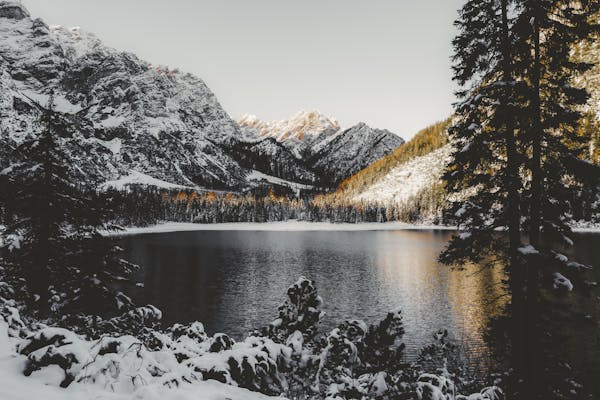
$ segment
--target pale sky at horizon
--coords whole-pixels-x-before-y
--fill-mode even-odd
[[[50,25],[78,26],[95,34],[109,46],[134,53],[144,60],[195,74],[204,80],[230,115],[236,120],[244,114],[253,114],[264,120],[285,119],[302,110],[318,110],[339,120],[344,128],[361,121],[377,128],[386,128],[407,139],[420,129],[451,114],[455,87],[451,80],[451,41],[455,32],[452,23],[463,0],[307,0],[295,2],[284,0],[51,0],[22,0],[33,16],[42,18]]]

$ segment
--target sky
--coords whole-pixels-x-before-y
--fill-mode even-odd
[[[22,0],[33,16],[42,18],[50,25],[78,26],[95,34],[109,46],[134,53],[146,61],[193,73],[203,79],[215,94],[227,112],[236,119],[245,114],[253,114],[266,121],[289,118],[301,110],[318,110],[337,119],[344,128],[362,121],[376,128],[384,128],[407,138],[426,126],[451,114],[455,88],[451,78],[451,40],[455,33],[452,23],[463,0],[198,0]]]

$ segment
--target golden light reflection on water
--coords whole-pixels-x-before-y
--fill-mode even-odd
[[[463,270],[453,270],[449,267],[438,263],[435,256],[442,250],[448,237],[446,233],[435,234],[419,232],[404,232],[398,232],[379,243],[377,263],[380,285],[394,295],[403,306],[403,311],[408,320],[418,321],[407,327],[409,336],[407,346],[413,345],[410,335],[410,330],[415,330],[421,337],[415,344],[422,345],[422,336],[430,337],[433,332],[423,330],[419,322],[423,312],[440,313],[448,312],[451,316],[446,319],[441,318],[437,328],[449,330],[454,338],[465,350],[465,357],[470,358],[469,364],[473,364],[480,360],[489,360],[490,352],[484,338],[486,332],[492,319],[501,315],[509,299],[504,284],[506,275],[501,264],[483,268],[475,265],[468,266]],[[401,250],[390,251],[390,247],[397,246],[398,240],[406,244]],[[432,328],[431,323],[426,326]]]
[[[469,351],[465,352],[465,356],[471,358],[468,364],[472,366],[478,362],[491,362],[490,347],[484,342],[484,335],[487,330],[492,319],[501,315],[509,300],[504,283],[506,276],[502,265],[496,265],[489,267],[482,267],[473,265],[468,267],[464,270],[449,274],[447,283],[448,289],[448,302],[451,306],[453,317],[463,328],[460,332],[464,336],[457,338]]]

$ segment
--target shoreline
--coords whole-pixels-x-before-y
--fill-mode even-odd
[[[191,232],[196,231],[246,231],[269,232],[296,232],[327,231],[345,231],[349,232],[368,231],[400,231],[413,230],[456,231],[457,227],[451,226],[428,224],[414,224],[399,222],[389,222],[379,223],[373,222],[353,223],[310,222],[306,221],[289,220],[285,221],[258,223],[241,222],[237,223],[216,223],[208,224],[167,222],[144,227],[128,227],[121,231],[106,232],[106,236],[126,236],[142,234],[159,233]],[[600,233],[600,226],[586,227],[572,228],[575,233]]]
[[[170,222],[144,227],[130,227],[126,228],[122,231],[108,232],[108,236],[125,236],[150,233],[166,233],[200,231],[258,231],[271,232],[334,231],[384,231],[407,230],[429,230],[452,231],[457,227],[429,224],[412,224],[397,222],[374,223],[376,222],[354,223],[306,222],[307,221],[288,220],[290,221],[255,223],[217,223],[209,224],[187,223],[176,223]]]

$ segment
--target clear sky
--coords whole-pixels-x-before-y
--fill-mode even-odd
[[[41,17],[50,25],[78,26],[95,34],[109,46],[133,52],[147,61],[194,73],[203,79],[215,93],[226,110],[236,119],[245,114],[254,114],[265,120],[288,118],[298,111],[317,109],[339,120],[344,128],[363,121],[374,127],[388,129],[406,138],[427,125],[450,115],[454,88],[450,71],[451,40],[455,32],[452,23],[463,0],[210,0],[22,0],[34,17]]]

